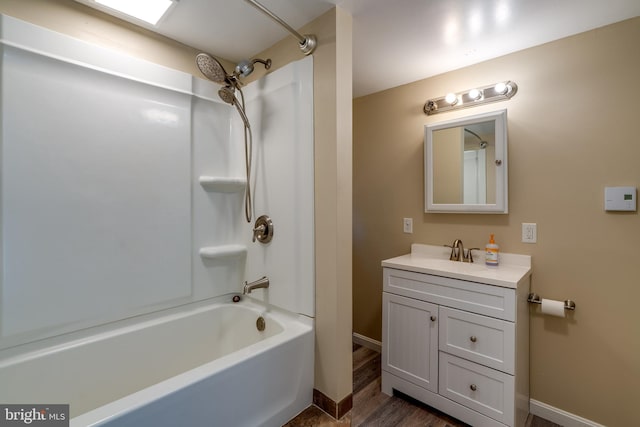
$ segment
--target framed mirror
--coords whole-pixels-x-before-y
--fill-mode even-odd
[[[472,213],[508,213],[507,152],[507,116],[506,109],[432,124],[425,125],[425,212]]]

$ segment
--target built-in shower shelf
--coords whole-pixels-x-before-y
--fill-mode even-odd
[[[247,247],[243,245],[223,245],[219,246],[204,247],[200,249],[200,254],[201,258],[208,259],[231,258],[245,256],[247,252]]]
[[[227,192],[225,193],[238,192],[244,190],[246,183],[246,179],[244,178],[215,177],[211,176],[200,176],[199,181],[200,185],[207,191],[220,192]]]

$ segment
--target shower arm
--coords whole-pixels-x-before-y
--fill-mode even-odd
[[[255,0],[244,0],[249,3],[258,9],[278,23],[293,35],[298,40],[300,48],[304,55],[308,55],[312,53],[315,49],[317,44],[317,40],[315,35],[304,35],[304,36],[299,33],[280,18],[265,7],[261,4]]]

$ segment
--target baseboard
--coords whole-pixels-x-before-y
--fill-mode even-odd
[[[362,345],[362,346],[381,353],[381,348],[382,342],[378,341],[365,336],[354,332],[352,335],[352,341],[357,344]]]
[[[353,405],[353,396],[351,393],[340,402],[336,402],[315,388],[313,390],[313,404],[338,421],[351,410]]]
[[[532,414],[565,427],[605,427],[605,426],[557,408],[551,406],[545,403],[531,399],[530,400],[530,411]]]

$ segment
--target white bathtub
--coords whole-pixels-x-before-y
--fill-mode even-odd
[[[238,303],[231,303],[228,296],[226,301],[188,309],[52,347],[0,359],[0,403],[70,403],[72,427],[89,426],[280,426],[309,405],[312,401],[314,344],[312,320],[271,307],[267,307],[247,298]],[[255,321],[261,316],[266,319],[266,330],[258,332]]]

